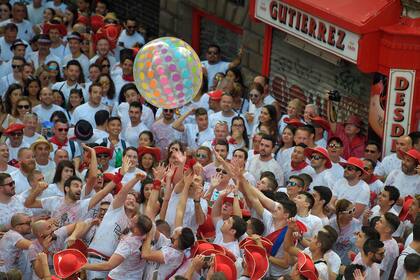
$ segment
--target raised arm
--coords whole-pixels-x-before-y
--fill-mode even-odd
[[[142,259],[160,264],[164,264],[165,263],[164,256],[162,252],[163,251],[156,251],[152,250],[151,245],[152,240],[155,235],[156,228],[154,226],[154,229],[150,230],[147,234],[145,239],[142,245],[141,255]]]
[[[184,123],[185,119],[190,115],[194,114],[195,110],[193,107],[192,109],[191,109],[182,115],[176,120],[172,123],[172,128],[173,128],[178,131],[183,132],[185,131],[185,127],[183,123]]]
[[[42,208],[42,204],[40,200],[38,198],[44,190],[48,188],[48,184],[45,182],[38,182],[37,186],[31,190],[30,194],[29,195],[26,200],[25,199],[24,206],[27,208]]]
[[[232,191],[230,190],[232,189],[228,188],[224,190],[222,190],[219,194],[219,195],[212,208],[211,216],[214,226],[217,222],[217,221],[221,219],[222,218],[221,213],[222,206],[223,204],[223,199]]]
[[[193,198],[194,204],[195,222],[196,220],[197,225],[201,225],[205,222],[206,218],[206,214],[204,213],[202,208],[201,205],[201,200],[203,192],[203,189],[200,185],[200,187],[195,189],[194,192]],[[202,175],[195,175],[195,173],[193,173],[194,177],[195,178]]]
[[[85,194],[86,196],[90,194],[96,181],[98,172],[98,166],[96,154],[95,150],[85,144],[82,144],[83,149],[89,152],[90,158],[90,162],[89,166],[88,177],[86,181]]]
[[[162,181],[165,176],[165,172],[166,172],[165,168],[161,162],[156,168],[153,168],[154,179],[153,183],[153,187],[149,198],[146,206],[145,213],[152,221],[155,220],[158,211],[156,208],[162,185]]]
[[[186,174],[184,177],[184,188],[182,192],[178,203],[176,209],[176,214],[175,219],[174,228],[182,227],[183,226],[183,222],[185,211],[189,190],[192,186],[193,177],[194,177],[193,173],[189,173],[191,174]]]
[[[229,63],[229,68],[231,68],[238,67],[241,63],[242,56],[243,52],[243,48],[241,47],[238,51],[238,53],[236,57]]]

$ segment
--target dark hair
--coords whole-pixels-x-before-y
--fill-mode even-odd
[[[298,143],[300,144],[295,145],[295,147],[300,147],[304,149],[306,149],[308,146],[307,145],[303,143]]]
[[[80,89],[78,89],[74,88],[70,90],[69,99],[67,106],[67,110],[70,111],[72,111],[74,109],[73,106],[70,101],[70,96],[73,94],[77,94],[81,99],[81,104],[85,103],[84,102],[84,98],[83,91]]]
[[[18,28],[16,24],[9,22],[11,23],[7,23],[4,27],[4,31],[14,31],[18,32]],[[12,9],[10,5],[9,3],[10,8],[10,12]]]
[[[194,234],[192,230],[190,228],[186,227],[184,227],[183,229],[182,227],[181,233],[179,237],[179,248],[180,250],[184,250],[191,247],[194,244],[195,240]]]
[[[129,146],[131,147],[126,147],[128,148],[124,149],[123,153],[123,156],[125,156],[127,152],[131,150],[132,151],[133,151],[137,154],[138,151],[137,150],[135,147]]]
[[[69,23],[65,23],[63,24],[69,25],[73,27],[77,20],[77,9],[76,7],[72,5],[68,5],[66,8],[66,10],[70,11],[73,15],[73,18],[71,22]]]
[[[378,152],[381,152],[382,149],[381,144],[376,141],[372,140],[369,140],[366,145],[366,146],[371,145],[373,145],[377,147]]]
[[[392,205],[390,206],[393,206],[398,200],[400,196],[400,192],[399,189],[394,186],[388,185],[387,185],[382,189],[385,191],[389,193],[389,200],[390,200],[394,201]]]
[[[324,201],[323,207],[326,207],[329,203],[332,197],[332,193],[331,189],[325,186],[314,186],[313,189],[315,191],[319,194],[321,200],[325,200]]]
[[[208,115],[207,110],[204,108],[200,107],[196,109],[195,112],[195,117],[198,117],[204,115]]]
[[[278,134],[277,117],[277,113],[276,108],[272,105],[264,105],[263,108],[267,109],[268,113],[270,117],[270,120],[268,124],[269,128],[272,133],[271,135],[276,139]],[[262,124],[263,123],[259,122],[258,127],[259,130]]]
[[[376,169],[375,168],[377,164],[372,160],[367,158],[364,158],[363,161],[365,161],[371,164],[372,165],[372,169]]]
[[[245,143],[245,147],[248,148],[249,146],[249,138],[247,132],[246,123],[244,119],[240,116],[235,116],[232,118],[231,125],[231,129],[230,133],[232,134],[232,132],[233,122],[237,120],[241,120],[244,128],[242,135],[242,138]]]
[[[0,172],[0,185],[4,184],[5,180],[5,179],[10,178],[11,178],[10,174],[2,172],[1,174]]]
[[[260,180],[265,177],[269,177],[275,180],[276,180],[276,178],[273,172],[269,171],[264,171],[262,172],[261,172],[260,176]]]
[[[121,118],[117,116],[111,116],[108,120],[108,124],[111,122],[116,120],[117,122],[118,120],[121,125],[122,123]]]
[[[251,228],[253,234],[256,234],[261,236],[263,235],[265,230],[265,226],[263,222],[257,218],[251,217],[249,220]]]
[[[304,182],[305,188],[306,190],[311,183],[312,183],[313,179],[310,175],[305,173],[302,173],[298,175]]]
[[[66,123],[68,123],[68,120],[66,114],[62,111],[54,111],[51,116],[50,118],[50,122],[51,122],[57,117],[59,122]]]
[[[242,74],[240,70],[240,68],[236,67],[232,67],[234,68],[230,68],[226,71],[226,75],[229,72],[231,72],[235,75],[236,79],[234,82],[238,83],[242,86],[244,86],[244,84]]]
[[[146,234],[152,229],[153,225],[153,223],[149,217],[145,215],[138,215],[137,218],[136,222],[136,226],[141,230],[142,234]]]
[[[139,204],[142,204],[146,202],[146,198],[144,192],[145,186],[149,184],[152,184],[153,186],[153,179],[149,177],[146,177],[141,183],[142,186],[139,195]]]
[[[216,48],[218,53],[220,54],[221,53],[221,49],[219,45],[212,43],[213,44],[209,44],[207,50],[209,50],[211,48]]]
[[[66,109],[66,100],[64,95],[62,91],[57,89],[53,89],[52,91],[53,95],[56,93],[57,93],[61,96],[62,102],[59,106],[63,108],[64,109]]]
[[[312,125],[308,124],[305,125],[301,127],[301,128],[309,132],[309,134],[315,135],[315,129]]]
[[[328,225],[327,225],[322,228],[326,230],[324,231],[322,230],[318,231],[317,236],[318,241],[320,241],[321,245],[321,251],[323,254],[330,250],[332,248],[338,237],[338,234],[336,230],[332,227]]]
[[[53,178],[53,183],[58,183],[61,181],[62,177],[62,171],[63,171],[65,167],[69,168],[73,170],[73,175],[75,175],[76,174],[74,165],[72,161],[68,160],[63,160],[58,163],[55,174]]]
[[[372,253],[376,253],[379,249],[384,247],[384,243],[378,239],[367,239],[363,245],[363,253],[366,255],[371,252]]]
[[[9,86],[4,96],[4,108],[6,112],[7,113],[12,115],[12,108],[11,95],[13,91],[20,89],[22,92],[23,95],[23,89],[21,85],[16,83],[14,83]]]
[[[415,253],[410,253],[412,254],[407,255],[404,260],[404,268],[407,272],[412,273],[418,273],[418,272],[420,268],[420,255],[419,255]]]
[[[68,61],[66,65],[66,69],[73,65],[78,67],[79,69],[80,75],[79,73],[79,78],[77,82],[81,84],[85,83],[85,81],[83,69],[79,61],[78,61],[74,59],[69,61]]]
[[[246,231],[246,223],[243,218],[240,217],[235,215],[232,215],[233,222],[232,227],[235,231],[235,236],[234,234],[235,239],[239,239]]]
[[[228,144],[227,140],[223,139],[219,139],[218,141],[217,139],[215,146],[219,145],[227,147],[226,148],[228,153],[229,151],[229,142]]]
[[[400,224],[400,220],[398,216],[390,212],[388,212],[383,215],[386,221],[391,227],[392,232],[395,232],[398,228]]]
[[[289,214],[289,218],[290,218],[294,217],[297,213],[297,207],[294,201],[287,199],[288,200],[283,200],[278,202],[283,206],[285,212]]]
[[[32,82],[36,82],[38,84],[39,88],[38,92],[37,93],[36,97],[39,101],[39,97],[41,89],[41,83],[38,77],[34,76],[29,76],[24,82],[24,88],[23,95],[25,96],[29,96],[29,86]]]
[[[349,280],[355,280],[354,276],[353,275],[354,271],[358,269],[362,272],[366,271],[365,270],[365,267],[363,265],[357,264],[351,264],[347,265],[344,271],[344,279]]]
[[[330,137],[332,138],[328,139],[327,144],[328,145],[333,141],[337,142],[342,148],[344,145],[342,139],[338,137]]]
[[[312,208],[314,204],[314,199],[312,194],[308,192],[304,191],[300,191],[298,194],[304,195],[306,198],[306,202],[310,203],[309,204],[308,208],[309,210],[312,209]]]
[[[73,181],[77,181],[83,184],[83,181],[78,177],[74,175],[73,175],[64,182],[64,191],[65,195],[67,193],[66,188],[66,187],[70,187],[70,186]]]
[[[108,111],[106,110],[100,110],[96,112],[94,118],[95,118],[95,122],[97,126],[100,126],[105,124],[108,120],[110,115]]]
[[[129,90],[133,90],[140,94],[140,93],[134,83],[128,83],[123,86],[120,91],[118,100],[118,104],[120,104],[124,102],[126,102],[125,92],[127,92]]]
[[[147,135],[149,138],[151,142],[150,146],[153,147],[155,146],[154,134],[150,131],[149,130],[146,130],[142,131],[139,135],[139,139],[141,135]]]
[[[271,199],[277,202],[280,202],[285,200],[289,200],[289,198],[287,194],[287,193],[279,191],[278,192],[274,192],[273,199]]]
[[[246,162],[248,158],[248,152],[243,148],[237,148],[239,149],[235,149],[233,153],[234,154],[237,152],[241,152],[244,154],[244,158]]]
[[[379,240],[380,238],[380,234],[376,231],[374,227],[367,226],[363,226],[362,225],[361,230],[365,235],[367,240],[368,239],[375,239]]]
[[[140,102],[136,101],[134,102],[133,102],[129,104],[129,108],[133,107],[134,108],[139,108],[141,113],[143,109],[143,106]]]
[[[58,70],[57,74],[55,78],[56,82],[58,82],[62,81],[62,78],[60,72],[60,64],[58,62],[54,61],[50,61],[47,63],[47,67],[48,66],[53,63],[57,64],[57,70]]]
[[[276,138],[270,135],[264,134],[263,133],[261,141],[262,140],[266,140],[271,142],[272,143],[272,147],[274,148],[276,144]]]
[[[98,77],[97,81],[96,82],[100,84],[99,81],[102,77],[106,77],[109,81],[109,87],[110,87],[107,93],[106,94],[108,99],[113,100],[116,94],[115,84],[113,80],[109,74],[101,73]]]
[[[418,242],[419,240],[420,242],[420,214],[419,212],[415,218],[415,220],[413,226],[413,240]]]
[[[305,182],[304,181],[300,176],[296,175],[291,175],[289,178],[289,182],[291,178],[292,179],[298,180],[300,185],[298,186],[301,188],[303,188],[305,186]]]

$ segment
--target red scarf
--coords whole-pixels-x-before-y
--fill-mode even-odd
[[[369,185],[373,183],[377,180],[379,179],[374,175],[373,174],[367,183],[369,184]]]
[[[124,75],[124,73],[122,77],[123,79],[123,80],[131,82],[135,81],[134,80],[134,79],[133,75]]]
[[[52,137],[48,140],[52,143],[53,143],[58,146],[58,149],[62,149],[62,147],[67,145],[68,139],[65,139],[67,140],[63,143],[59,141],[56,137],[57,136],[54,136]]]
[[[291,162],[292,171],[299,171],[305,168],[308,164],[307,165],[306,161],[300,162],[302,163],[297,163],[297,164],[292,161]]]

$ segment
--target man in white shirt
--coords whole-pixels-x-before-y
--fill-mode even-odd
[[[5,143],[0,143],[0,172],[8,173],[9,174],[18,169],[8,164],[9,162],[9,154],[10,156],[8,145]]]
[[[30,147],[27,143],[23,141],[23,130],[25,126],[22,124],[17,123],[13,123],[9,125],[9,127],[2,133],[8,138],[5,143],[9,146],[10,158],[10,162],[13,166],[13,164],[16,160],[18,157],[18,153],[20,149],[26,147]]]
[[[22,40],[18,39],[12,42],[10,49],[11,51],[11,57],[26,57],[26,49],[28,46],[28,44]],[[6,76],[13,71],[11,59],[7,61],[3,61],[3,62],[0,66],[0,76]],[[3,52],[3,49],[1,47],[1,43],[0,44],[0,52]],[[3,36],[0,40],[0,41],[4,38]]]
[[[380,167],[382,163],[380,160],[381,158],[381,147],[379,143],[375,141],[368,141],[365,148],[364,153],[364,159],[368,159],[372,160],[375,164],[375,172],[381,169],[381,167]]]
[[[260,152],[258,156],[254,156],[250,161],[247,170],[256,178],[260,178],[261,173],[265,171],[271,171],[276,177],[279,186],[284,186],[284,175],[282,167],[278,164],[276,160],[273,158],[272,153],[275,146],[275,139],[268,135],[263,135],[260,144],[260,148],[259,152]]]
[[[53,180],[55,173],[56,166],[54,162],[49,158],[50,154],[53,150],[52,144],[44,138],[41,137],[35,141],[30,147],[34,154],[35,159],[36,163],[36,169],[40,171],[44,174],[44,178],[47,183],[51,184]]]
[[[53,90],[58,90],[63,92],[66,102],[69,102],[70,90],[75,88],[78,89],[82,89],[85,101],[86,100],[88,100],[88,96],[86,92],[86,91],[82,85],[78,83],[79,78],[81,74],[81,67],[80,63],[76,60],[70,60],[66,65],[65,71],[67,80],[60,82],[56,82],[52,87]],[[84,105],[87,103],[83,104]],[[75,123],[78,121],[74,122]]]
[[[68,61],[75,60],[79,61],[80,65],[82,66],[83,72],[85,78],[86,80],[89,75],[89,66],[90,62],[86,55],[81,52],[81,44],[82,40],[81,35],[77,32],[72,32],[71,34],[67,36],[67,38],[68,46],[70,50],[70,54],[64,57],[62,61],[62,65],[67,65]]]
[[[214,137],[213,130],[209,126],[207,111],[203,108],[199,108],[195,109],[192,108],[175,121],[173,122],[172,127],[178,131],[185,133],[187,141],[187,146],[191,149],[196,149],[200,146],[206,141],[211,141]],[[190,115],[194,114],[196,123],[192,124],[184,124],[185,119]]]
[[[30,185],[28,181],[28,176],[32,171],[36,169],[36,163],[32,150],[28,148],[22,148],[21,150],[20,148],[18,155],[19,165],[19,169],[12,173],[11,174],[12,177],[16,184],[16,193],[19,194],[26,190],[30,188]]]
[[[137,25],[136,18],[132,17],[128,17],[130,18],[127,18],[124,24],[125,29],[122,31],[118,39],[118,46],[121,48],[136,48],[134,47],[141,48],[145,43],[145,41],[142,35],[136,30],[138,26]]]
[[[241,63],[242,50],[240,49],[236,58],[231,62],[226,62],[221,60],[221,50],[219,46],[211,43],[208,47],[206,54],[206,60],[202,61],[202,65],[207,75],[208,83],[208,89],[211,89],[213,85],[213,80],[215,75],[220,72],[225,73],[228,69],[236,67]]]
[[[370,238],[372,239],[367,239],[364,243],[361,251],[356,257],[353,261],[353,264],[358,264],[362,265],[366,268],[365,273],[365,279],[374,280],[380,280],[380,265],[385,255],[385,250],[384,243],[378,239]],[[390,271],[389,266],[387,271]]]
[[[302,239],[300,240],[300,244],[303,248],[309,246],[309,243],[316,233],[321,230],[323,226],[322,221],[319,217],[310,214],[310,210],[311,210],[314,204],[314,198],[310,193],[302,191],[304,192],[299,192],[297,196],[295,196],[293,200],[296,204],[297,208],[297,212],[296,219],[302,223],[306,226],[307,230],[302,236]]]
[[[44,24],[43,29],[43,33],[48,34],[50,37],[51,42],[50,51],[53,55],[57,56],[61,60],[59,61],[60,63],[62,59],[66,54],[67,50],[64,41],[63,43],[63,38],[67,33],[67,29],[65,25],[61,23],[54,19],[53,19],[49,22]],[[59,69],[60,71],[63,69]]]
[[[41,136],[40,134],[36,132],[39,128],[39,124],[38,117],[36,113],[29,113],[29,112],[24,115],[23,119],[23,123],[25,126],[23,130],[24,135],[23,140],[25,142],[29,144],[30,145],[34,142]]]
[[[375,200],[376,198],[382,190],[383,189],[384,183],[376,177],[373,173],[374,172],[375,164],[372,160],[368,159],[363,159],[365,173],[363,174],[362,178],[369,186],[371,193],[371,204],[369,205],[374,206],[375,204]]]
[[[6,76],[2,77],[0,80],[0,95],[3,97],[9,86],[16,83],[22,85],[23,85],[23,79],[24,81],[23,72],[23,68],[26,62],[24,58],[22,57],[14,56],[11,61],[12,73],[7,73]]]
[[[67,117],[66,111],[62,108],[62,107],[55,104],[53,104],[54,98],[54,97],[53,93],[51,89],[47,87],[43,87],[40,92],[39,97],[41,103],[33,108],[32,111],[37,114],[39,119],[40,123],[47,122],[49,122],[52,115],[55,111],[60,111],[66,114]]]
[[[395,259],[399,256],[399,248],[398,244],[394,238],[393,240],[392,234],[398,229],[400,222],[399,217],[392,213],[388,212],[381,216],[378,222],[376,223],[375,228],[380,235],[380,241],[382,241],[384,245],[385,251],[385,255],[383,260],[382,260],[380,269],[381,271],[381,275],[380,280],[388,280],[390,273],[390,269],[394,264]]]
[[[254,83],[257,83],[261,85],[264,89],[263,101],[264,105],[273,104],[273,102],[276,100],[271,96],[270,91],[270,87],[269,83],[270,83],[269,77],[260,75],[259,75],[254,78]]]
[[[377,165],[374,174],[379,178],[384,181],[391,171],[401,168],[402,152],[406,152],[412,148],[412,140],[409,136],[405,135],[398,138],[396,142],[396,149],[395,153],[393,153],[384,157],[380,165]]]
[[[34,26],[42,23],[43,19],[43,14],[46,7],[44,6],[46,5],[42,5],[43,0],[33,0],[32,3],[27,6],[27,10],[28,18],[32,25]]]
[[[370,195],[370,191],[369,187],[366,182],[362,180],[362,175],[367,172],[364,169],[364,165],[362,160],[354,157],[350,157],[346,163],[341,163],[345,169],[343,178],[335,182],[332,187],[333,197],[330,204],[335,209],[335,202],[340,199],[346,199],[350,201],[354,204],[355,208],[355,212],[354,217],[359,218],[369,204]]]
[[[12,45],[17,39],[18,27],[13,23],[9,23],[2,27],[4,27],[4,34],[0,39],[0,60],[4,63],[10,61],[14,55],[11,49]]]
[[[156,120],[151,127],[151,130],[155,138],[154,138],[156,146],[160,148],[164,159],[167,156],[166,151],[169,144],[175,140],[180,140],[182,135],[172,127],[172,124],[175,120],[174,116],[175,112],[175,109],[163,109],[162,114],[162,118]]]
[[[129,106],[129,110],[128,114],[129,114],[130,121],[126,127],[122,134],[124,136],[121,138],[125,139],[128,144],[128,146],[136,147],[138,146],[139,138],[140,133],[149,129],[141,120],[142,111],[143,105],[139,102],[132,102]]]
[[[33,33],[32,25],[29,21],[25,19],[26,13],[26,8],[25,4],[20,2],[17,2],[13,4],[12,13],[12,18],[9,19],[2,22],[1,26],[3,26],[9,23],[15,23],[18,28],[18,32],[17,37],[23,40],[28,41],[32,38],[34,34]]]
[[[227,93],[223,93],[220,101],[220,105],[221,111],[209,115],[209,126],[213,129],[214,129],[217,123],[221,121],[223,122],[223,121],[227,123],[228,129],[230,131],[232,120],[236,115],[235,110],[234,112],[232,108],[233,102],[233,96]]]
[[[291,160],[290,164],[284,165],[283,166],[284,173],[286,182],[288,179],[289,181],[289,177],[293,175],[298,175],[304,173],[312,176],[313,175],[315,174],[315,170],[309,165],[307,164],[305,154],[305,150],[307,147],[305,144],[301,143],[297,145],[296,145],[291,156]]]
[[[108,109],[106,105],[101,104],[102,94],[102,88],[100,84],[94,83],[89,87],[89,101],[77,107],[74,112],[73,115],[72,123],[75,124],[82,119],[87,120],[91,124],[93,128],[96,128],[96,125],[94,117],[96,112],[100,110],[106,110]]]
[[[400,195],[399,191],[396,187],[388,185],[384,187],[382,191],[380,192],[378,200],[378,204],[371,209],[366,210],[363,215],[363,225],[368,226],[371,219],[375,217],[379,217],[383,215],[388,212],[398,215],[398,213],[392,208],[398,200]]]
[[[305,155],[310,161],[311,167],[315,170],[315,174],[311,174],[313,179],[309,187],[310,191],[315,186],[325,186],[331,188],[331,186],[334,181],[332,176],[329,171],[332,166],[331,160],[330,160],[328,152],[325,148],[319,147],[313,149],[308,147],[305,150]]]
[[[38,47],[38,51],[32,53],[28,55],[28,60],[31,61],[35,68],[36,69],[37,69],[42,65],[47,64],[52,61],[56,62],[60,67],[61,63],[61,58],[56,56],[50,52],[51,42],[51,40],[47,34],[41,34],[37,41]]]
[[[342,178],[344,174],[344,169],[340,164],[340,162],[345,162],[345,159],[340,156],[343,154],[343,147],[344,147],[343,143],[341,139],[337,137],[332,137],[328,140],[326,149],[327,149],[330,160],[331,160],[332,166],[329,170],[330,175],[336,180],[338,180]]]

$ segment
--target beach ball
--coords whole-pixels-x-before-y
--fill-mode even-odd
[[[189,44],[179,39],[172,37],[164,37],[154,40],[148,43],[140,49],[136,56],[133,67],[133,71],[135,83],[142,96],[150,103],[158,108],[171,109],[183,106],[191,101],[201,88],[203,76],[201,63],[198,56]]]

